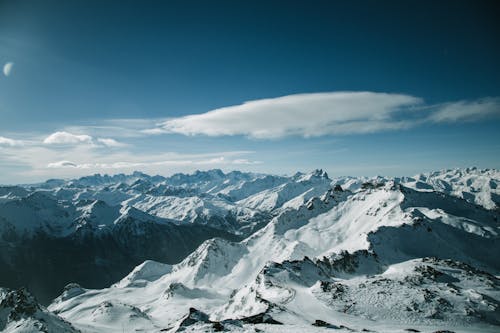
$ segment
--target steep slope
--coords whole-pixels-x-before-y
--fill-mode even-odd
[[[132,206],[149,214],[163,218],[171,219],[174,223],[181,224],[191,223],[205,225],[238,234],[242,233],[247,234],[256,229],[263,223],[270,220],[270,214],[236,204],[219,195],[214,196],[209,194],[189,196],[162,196],[145,194],[141,194],[129,200],[125,201],[125,204]]]
[[[77,282],[87,287],[100,288],[108,286],[124,276],[144,260],[151,259],[173,264],[182,260],[204,241],[213,237],[220,237],[235,240],[236,236],[207,226],[177,225],[168,220],[153,216],[128,206],[109,206],[101,201],[78,201],[75,206],[68,203],[62,203],[42,193],[36,192],[28,197],[0,204],[0,285],[15,288],[23,286],[29,287],[41,302],[46,304],[59,294],[63,287],[70,282]]]
[[[185,174],[179,173],[167,178],[165,183],[171,185],[190,189],[194,189],[200,193],[210,193],[215,194],[226,188],[231,188],[242,184],[247,181],[251,181],[259,177],[259,175],[251,173],[245,173],[238,171],[234,171],[226,174],[219,169],[212,169],[214,170],[202,171],[197,171],[192,174]]]
[[[35,298],[24,289],[15,290],[11,290],[0,288],[0,331],[8,333],[33,333],[40,332],[63,333],[74,333],[79,332],[72,325],[56,315],[48,311],[35,300]]]
[[[6,202],[0,203],[0,233],[14,233],[18,235],[32,235],[38,232],[43,232],[54,235],[60,236],[64,236],[71,233],[72,220],[75,215],[75,209],[70,205],[64,204],[59,202],[46,193],[37,191],[29,194],[25,197],[17,198]]]
[[[500,206],[500,171],[492,169],[464,168],[466,169],[452,169],[417,175],[411,178],[402,179],[406,186],[422,190],[432,190],[441,192],[461,198],[489,209],[498,209]]]
[[[327,173],[321,170],[317,170],[308,174],[303,174],[299,173],[290,178],[289,181],[275,187],[269,188],[247,197],[239,201],[238,204],[263,211],[272,211],[278,208],[282,208],[292,207],[296,208],[302,205],[312,197],[321,195],[331,187],[331,179],[329,179]]]
[[[316,170],[307,174],[298,173],[290,177],[254,174],[235,171],[224,174],[220,169],[219,170],[198,171],[190,175],[178,174],[165,178],[159,176],[151,177],[138,172],[128,175],[119,174],[112,176],[98,174],[69,181],[51,180],[45,183],[34,185],[29,188],[33,192],[46,194],[69,204],[80,205],[80,202],[102,201],[110,206],[125,205],[134,207],[151,215],[169,219],[178,224],[192,223],[206,225],[230,232],[247,236],[267,224],[279,209],[300,206],[312,197],[320,195],[329,189],[331,181],[323,170]]]
[[[404,178],[372,177],[338,177],[331,179],[321,170],[286,177],[237,172],[224,173],[220,170],[200,171],[190,175],[178,174],[171,177],[150,176],[137,172],[130,175],[95,175],[74,180],[52,180],[36,185],[0,188],[0,285],[15,287],[27,285],[45,305],[63,290],[50,308],[84,331],[101,332],[180,330],[189,331],[227,329],[238,331],[252,330],[279,331],[278,322],[284,324],[281,330],[297,332],[335,328],[341,331],[371,329],[383,332],[400,331],[407,328],[429,331],[446,327],[456,331],[497,331],[490,325],[499,325],[498,287],[499,259],[491,254],[499,252],[498,171],[471,168],[448,170]]]
[[[236,203],[228,194],[238,190],[241,196],[245,188],[252,193],[260,190],[267,189],[269,185],[281,183],[270,179],[289,179],[284,177],[266,176],[236,171],[225,174],[219,170],[199,171],[191,175],[177,174],[167,178],[156,176],[152,177],[138,172],[128,175],[119,174],[112,176],[98,174],[68,181],[56,180],[51,180],[45,183],[30,186],[28,190],[53,196],[58,200],[67,202],[76,205],[80,202],[99,200],[110,206],[125,205],[132,206],[152,215],[168,219],[177,224],[190,223],[206,225],[230,232],[247,235],[259,228],[270,220],[269,213],[250,208]],[[6,190],[5,200],[13,197]],[[265,182],[258,182],[263,178],[267,178]]]
[[[198,330],[225,327],[232,330],[256,328],[274,331],[276,323],[283,323],[286,331],[305,331],[322,327],[360,330],[369,328],[381,332],[395,332],[405,328],[426,331],[447,328],[457,331],[495,332],[495,325],[500,325],[500,283],[494,275],[500,273],[500,260],[491,254],[500,252],[499,214],[458,198],[441,193],[412,190],[392,181],[379,186],[367,186],[355,193],[329,190],[320,197],[311,198],[303,206],[285,208],[265,227],[239,243],[217,240],[207,241],[182,262],[166,269],[163,277],[141,280],[139,286],[121,282],[108,289],[86,291],[72,298],[55,302],[49,308],[79,327],[89,328],[95,322],[94,331],[109,324],[105,319],[96,321],[91,312],[109,300],[140,309],[150,320],[146,323],[129,318],[125,322],[132,327],[154,327],[158,330]],[[198,312],[195,319],[188,316]],[[122,310],[131,315],[132,310]]]
[[[3,202],[15,199],[26,197],[30,192],[24,188],[19,186],[0,186],[0,203]]]

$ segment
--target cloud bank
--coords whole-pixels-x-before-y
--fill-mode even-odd
[[[135,161],[137,162],[126,161],[107,163],[76,163],[66,160],[48,163],[46,168],[61,169],[67,168],[84,169],[128,169],[133,170],[134,168],[155,167],[160,167],[164,166],[169,167],[176,166],[176,167],[199,166],[218,167],[232,165],[248,165],[261,164],[261,161],[251,161],[247,159],[229,159],[223,156],[220,156],[208,159],[188,159],[151,161],[143,162]]]
[[[136,170],[159,174],[193,171],[200,168],[233,168],[263,171],[279,163],[283,156],[309,156],[309,147],[302,151],[285,139],[289,137],[312,137],[370,133],[401,130],[421,126],[437,124],[451,124],[500,116],[500,98],[489,98],[433,104],[424,103],[424,99],[410,95],[369,92],[334,92],[293,95],[252,101],[199,114],[167,119],[109,119],[81,126],[63,127],[59,131],[43,135],[39,133],[16,133],[12,136],[23,140],[0,136],[0,162],[5,170],[0,181],[10,181],[15,177],[25,179],[40,180],[49,177],[72,177],[98,172],[130,172]],[[272,144],[270,149],[267,142],[249,142],[250,147],[262,147],[264,152],[242,151],[241,141],[219,140],[195,140],[192,144],[188,138],[193,135],[202,135],[218,137],[239,136],[263,139],[285,138]],[[184,135],[188,137],[157,138],[152,134],[170,133]],[[332,154],[332,147],[316,149]],[[271,151],[280,144],[282,151]],[[164,145],[157,141],[172,139]],[[220,147],[229,147],[229,151],[220,151]],[[252,159],[247,159],[247,154],[255,154]],[[180,150],[166,153],[166,149]],[[281,154],[286,151],[297,155]]]
[[[192,115],[166,120],[155,128],[148,129],[143,132],[149,134],[171,133],[187,135],[227,136],[240,135],[256,138],[269,139],[290,136],[312,137],[328,135],[360,134],[409,128],[426,123],[437,123],[473,120],[500,113],[500,100],[495,98],[469,102],[465,101],[435,105],[426,105],[422,98],[401,94],[380,93],[372,92],[331,92],[289,95],[282,97],[251,101],[238,105],[216,109],[202,114]]]
[[[29,140],[20,145],[16,145],[13,139],[0,137],[0,165],[7,166],[12,169],[0,175],[0,183],[12,181],[13,177],[21,178],[25,181],[39,181],[49,178],[77,177],[94,173],[116,173],[121,172],[128,173],[138,170],[153,174],[169,174],[177,172],[190,172],[198,169],[213,168],[243,168],[261,164],[260,161],[247,158],[256,152],[247,150],[211,151],[194,153],[147,149],[143,147],[136,149],[132,146],[127,146],[127,149],[98,149],[92,144],[81,144],[57,146],[50,144],[45,144],[40,140]]]

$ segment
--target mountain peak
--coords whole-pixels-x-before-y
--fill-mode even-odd
[[[320,180],[330,180],[329,176],[328,176],[327,172],[321,169],[316,169],[312,171],[307,173],[302,173],[298,172],[294,174],[293,178],[298,180],[299,181]]]
[[[322,170],[323,169],[316,169],[311,173],[313,177],[324,178],[329,179],[327,172]]]
[[[74,333],[78,332],[73,326],[54,314],[48,311],[38,303],[35,297],[24,288],[14,290],[4,289],[0,288],[0,330],[7,332],[63,332]]]

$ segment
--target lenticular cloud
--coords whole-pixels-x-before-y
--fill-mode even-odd
[[[359,134],[404,129],[428,123],[437,123],[473,120],[500,113],[500,102],[498,98],[492,98],[473,101],[461,101],[430,105],[424,103],[423,99],[411,95],[373,92],[330,92],[289,95],[281,97],[249,101],[239,105],[220,108],[205,113],[170,119],[162,123],[156,128],[145,130],[147,134],[173,133],[187,135],[227,136],[238,135],[266,139],[293,136],[311,137],[327,135]]]
[[[231,135],[243,135],[259,138],[276,138],[290,135],[309,136],[316,136],[332,134],[358,133],[371,132],[383,129],[394,128],[399,128],[404,125],[392,118],[394,114],[422,103],[420,98],[407,95],[366,92],[335,92],[331,93],[321,93],[301,94],[246,102],[240,105],[226,107],[218,109],[199,115],[192,115],[168,120],[162,124],[161,129],[165,132],[188,135],[201,134],[212,136]]]

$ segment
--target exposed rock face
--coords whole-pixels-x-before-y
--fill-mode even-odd
[[[25,332],[68,333],[79,332],[72,325],[56,315],[51,313],[38,303],[35,298],[25,288],[16,290],[0,289],[0,331],[4,332]]]
[[[101,288],[109,286],[127,274],[136,266],[148,259],[174,264],[182,260],[199,246],[204,240],[214,237],[220,237],[236,240],[237,236],[206,226],[159,224],[150,222],[142,223],[130,219],[112,228],[109,232],[85,234],[82,238],[76,235],[60,238],[55,238],[41,232],[31,237],[24,237],[16,242],[0,243],[0,267],[1,265],[0,285],[17,287],[26,286],[31,287],[43,304],[47,304],[58,295],[68,283],[75,281],[87,288]]]
[[[177,177],[187,190],[182,195],[191,195],[195,183],[207,189],[203,198],[231,201],[233,205],[249,208],[265,211],[273,217],[260,229],[240,241],[217,238],[207,240],[178,264],[169,265],[149,260],[134,268],[130,274],[107,289],[88,289],[72,283],[48,308],[82,330],[92,329],[99,333],[120,333],[124,330],[149,332],[181,330],[191,332],[267,330],[308,333],[329,328],[341,331],[413,331],[432,332],[447,329],[454,331],[495,332],[500,322],[500,258],[492,254],[500,253],[500,213],[477,202],[477,198],[484,198],[479,186],[487,185],[486,194],[492,194],[497,189],[483,178],[483,173],[472,170],[464,173],[444,172],[448,190],[436,191],[437,183],[415,184],[416,179],[352,178],[329,180],[321,171],[270,180],[266,178],[248,179],[228,186],[227,177],[241,180],[242,174],[224,175],[219,172]],[[106,235],[114,246],[125,244],[145,255],[151,255],[151,249],[165,240],[160,228],[173,225],[162,217],[154,216],[131,205],[123,206],[114,222],[101,229],[98,216],[115,215],[99,202],[85,203],[75,209],[86,213],[76,221],[82,238],[93,234]],[[38,213],[51,211],[55,203],[45,202],[46,195],[27,196]],[[131,183],[139,201],[152,180],[141,180]],[[469,200],[451,191],[456,185],[475,194],[475,200]],[[31,312],[28,299],[20,309],[26,313]],[[131,185],[118,184],[115,188],[126,189]],[[342,191],[332,189],[332,184],[341,185]],[[58,213],[60,220],[64,222],[65,213]],[[119,253],[132,258],[134,253]],[[89,248],[98,251],[94,242]],[[154,187],[159,193],[166,188]]]
[[[185,318],[180,321],[177,331],[180,332],[184,331],[187,327],[195,325],[206,324],[210,324],[215,331],[230,331],[232,327],[241,327],[245,324],[263,324],[282,325],[282,323],[272,318],[270,314],[266,312],[260,313],[252,316],[235,319],[228,319],[221,321],[214,321],[210,320],[208,315],[201,311],[194,308],[190,308],[189,312]]]

